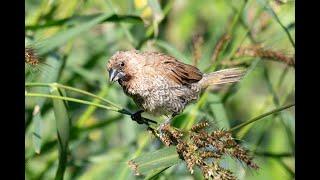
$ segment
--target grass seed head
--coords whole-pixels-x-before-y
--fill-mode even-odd
[[[267,59],[281,62],[289,65],[290,66],[295,66],[294,57],[291,57],[286,55],[280,51],[271,50],[267,49],[264,48],[259,45],[253,45],[255,46],[251,46],[239,48],[236,54],[236,56],[246,56],[255,57],[259,57]]]
[[[28,48],[30,47],[26,48],[25,49],[25,63],[29,64],[30,65],[35,66],[39,65],[40,61],[39,60],[39,56],[38,56],[33,48]]]
[[[195,165],[202,171],[203,176],[207,179],[221,179],[232,180],[236,179],[232,172],[226,169],[222,168],[219,164],[219,162],[223,157],[228,156],[235,158],[244,163],[249,167],[257,169],[258,167],[253,161],[247,150],[246,150],[235,141],[230,132],[223,130],[216,130],[210,133],[204,130],[210,124],[206,121],[202,121],[192,127],[191,130],[184,134],[180,131],[168,125],[163,126],[162,136],[159,137],[163,143],[168,146],[172,145],[176,145],[176,149],[179,156],[186,163],[187,167],[191,174],[193,174]]]

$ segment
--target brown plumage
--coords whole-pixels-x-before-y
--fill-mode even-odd
[[[179,61],[173,57],[157,52],[141,52],[134,50],[129,51],[120,51],[114,54],[110,59],[107,66],[107,70],[109,71],[110,81],[118,81],[127,95],[133,98],[133,99],[139,108],[154,115],[170,115],[174,116],[182,112],[183,110],[189,103],[197,100],[201,91],[211,85],[230,83],[239,81],[245,72],[237,68],[227,69],[205,74],[204,74],[197,68]]]

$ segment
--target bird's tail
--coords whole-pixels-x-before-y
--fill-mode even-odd
[[[219,85],[223,84],[230,83],[238,82],[244,76],[245,72],[245,70],[241,68],[229,68],[231,69],[226,69],[214,72],[208,73],[209,74],[204,74],[202,79],[199,82],[201,88],[207,88],[208,86],[215,85]]]

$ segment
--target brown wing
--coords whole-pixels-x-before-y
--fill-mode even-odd
[[[179,84],[185,85],[197,82],[201,80],[203,75],[202,74],[199,69],[195,67],[181,62],[170,56],[165,55],[161,55],[164,57],[162,57],[159,65],[162,66],[158,69],[168,78]]]

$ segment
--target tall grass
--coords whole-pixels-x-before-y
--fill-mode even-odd
[[[161,0],[78,1],[74,0],[40,1],[26,0],[26,41],[27,53],[36,53],[26,57],[25,153],[26,165],[26,179],[173,179],[192,177],[203,180],[201,170],[196,168],[191,176],[185,162],[180,160],[174,146],[165,147],[158,138],[148,131],[148,127],[132,121],[130,117],[137,109],[132,100],[125,95],[118,85],[107,83],[106,63],[109,57],[118,50],[137,48],[141,50],[155,50],[169,54],[186,63],[194,64],[204,72],[242,65],[248,69],[246,76],[240,83],[218,89],[209,89],[204,92],[197,103],[189,105],[182,114],[174,119],[173,126],[182,130],[192,129],[193,125],[204,119],[210,122],[213,130],[222,129],[229,130],[237,141],[254,155],[254,160],[260,168],[258,171],[248,169],[240,163],[228,158],[222,160],[223,167],[231,170],[238,179],[294,179],[295,144],[294,85],[294,47],[294,2],[278,4],[267,0],[216,1],[202,0],[179,1]],[[143,114],[144,117],[160,122],[161,118]],[[155,129],[156,125],[152,124],[150,128]]]

